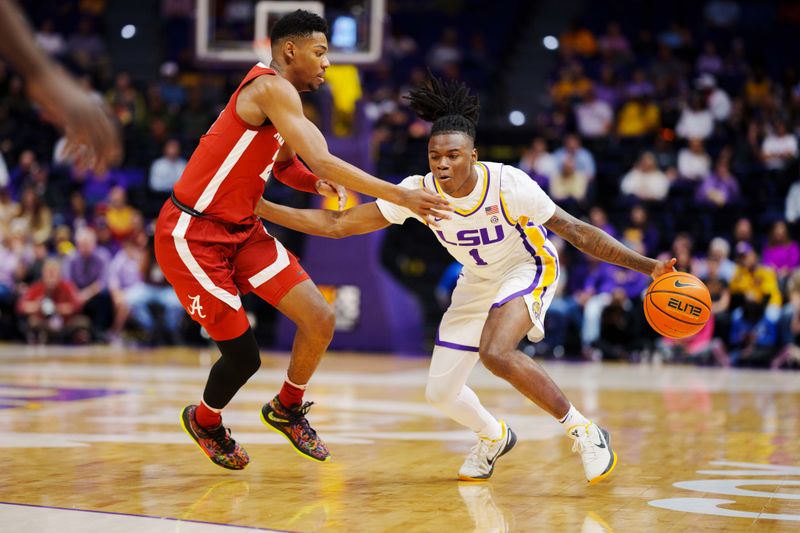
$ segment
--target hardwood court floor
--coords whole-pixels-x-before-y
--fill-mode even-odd
[[[590,487],[559,425],[479,365],[469,382],[492,412],[506,418],[521,438],[515,450],[500,460],[493,479],[487,483],[459,483],[454,476],[474,440],[470,433],[437,413],[423,400],[427,359],[339,354],[327,355],[306,397],[316,402],[309,418],[332,450],[333,461],[320,465],[299,457],[280,436],[260,425],[258,408],[276,392],[288,362],[286,355],[265,354],[262,369],[242,390],[225,412],[225,420],[253,460],[243,472],[229,472],[211,464],[181,430],[178,420],[182,406],[197,401],[214,353],[188,349],[114,351],[107,347],[42,349],[0,345],[0,450],[4,463],[0,477],[0,530],[4,532],[226,532],[264,530],[369,532],[376,531],[572,531],[586,533],[608,531],[798,531],[800,526],[800,378],[797,373],[745,372],[677,366],[545,363],[546,368],[579,408],[609,429],[620,459],[617,469],[608,480]]]

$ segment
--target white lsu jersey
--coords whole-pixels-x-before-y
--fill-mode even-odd
[[[487,280],[495,280],[522,263],[535,263],[538,274],[551,279],[537,279],[535,284],[549,285],[558,277],[558,258],[554,247],[547,237],[547,231],[542,225],[554,214],[556,206],[544,191],[523,171],[504,164],[489,162],[476,162],[479,179],[473,191],[465,197],[455,199],[443,192],[430,172],[425,176],[409,176],[401,182],[400,186],[411,189],[425,188],[446,198],[455,209],[449,220],[437,220],[439,228],[430,227],[439,241],[469,273]],[[411,210],[379,199],[376,204],[388,222],[401,224],[410,217],[422,220]]]

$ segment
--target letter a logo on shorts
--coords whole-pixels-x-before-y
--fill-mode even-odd
[[[193,302],[188,310],[189,314],[193,316],[197,313],[200,318],[206,318],[206,316],[203,312],[203,308],[200,304],[200,296],[199,294],[196,296],[187,295]]]

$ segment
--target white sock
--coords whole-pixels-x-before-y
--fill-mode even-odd
[[[285,378],[285,382],[294,387],[301,390],[306,390],[308,386],[308,383],[300,385],[295,383],[290,380],[287,373],[286,377]]]
[[[495,441],[499,439],[503,436],[503,428],[501,423],[496,419],[492,417],[481,430],[477,432],[478,436],[481,438],[490,440]]]
[[[569,410],[565,416],[561,419],[559,421],[565,428],[569,428],[576,425],[586,425],[591,422],[583,415],[571,404]]]

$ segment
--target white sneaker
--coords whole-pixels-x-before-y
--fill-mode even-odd
[[[479,438],[478,442],[472,449],[459,471],[458,478],[465,481],[475,481],[488,479],[492,476],[493,470],[497,459],[512,449],[516,443],[516,436],[503,420],[500,421],[503,430],[500,439],[494,440]]]
[[[610,438],[608,432],[590,422],[589,424],[571,426],[567,432],[568,436],[574,440],[572,451],[580,453],[587,480],[591,483],[595,483],[607,477],[613,470],[617,463],[617,456],[610,446]]]

